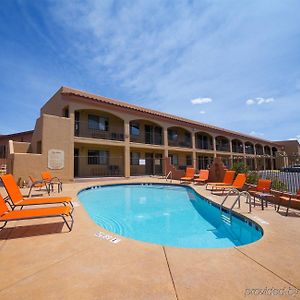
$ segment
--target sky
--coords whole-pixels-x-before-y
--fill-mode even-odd
[[[300,1],[294,0],[194,1],[190,0],[146,1],[48,0],[0,0],[0,135],[33,129],[41,107],[61,86],[67,86],[198,121],[205,123],[271,140],[300,139]]]

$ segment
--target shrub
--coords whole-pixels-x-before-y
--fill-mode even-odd
[[[283,182],[276,178],[272,179],[272,188],[273,190],[282,191],[288,191],[288,189],[287,185]]]
[[[251,171],[253,172],[249,172],[247,176],[247,181],[245,181],[249,184],[257,184],[258,180],[260,177],[258,173],[259,172]]]
[[[236,162],[238,163],[234,163],[231,169],[232,170],[236,171],[237,174],[242,173],[248,173],[248,167],[245,163],[241,162]]]

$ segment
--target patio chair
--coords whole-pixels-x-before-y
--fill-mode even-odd
[[[247,192],[252,196],[253,196],[254,204],[255,207],[256,205],[256,198],[260,199],[262,202],[261,195],[263,194],[267,194],[271,192],[272,180],[264,179],[259,179],[256,186],[248,188]]]
[[[45,180],[38,180],[34,177],[33,176],[29,176],[30,182],[30,189],[28,194],[28,198],[31,194],[31,192],[33,188],[38,188],[40,192],[44,186],[46,190],[49,196],[50,196],[50,189],[48,189],[48,185],[43,181]]]
[[[203,183],[203,184],[208,180],[209,174],[209,170],[207,170],[201,169],[199,173],[199,177],[195,179],[194,180],[195,183]]]
[[[71,197],[67,197],[35,198],[30,198],[24,199],[24,198],[12,175],[11,174],[1,175],[0,177],[2,181],[8,195],[8,199],[6,199],[11,201],[7,201],[13,210],[16,207],[21,207],[21,209],[25,206],[33,205],[56,204],[61,204],[65,205],[70,204],[72,208],[73,206]]]
[[[227,191],[231,189],[235,189],[240,190],[244,187],[247,177],[245,173],[239,173],[233,182],[232,185],[226,185],[218,186],[214,186],[213,190],[211,191],[212,193],[216,191],[221,191],[223,196],[225,191]]]
[[[54,186],[56,183],[58,190],[58,192],[62,191],[62,184],[61,180],[57,177],[52,177],[51,173],[48,171],[44,171],[46,172],[42,172],[41,175],[42,178],[45,183],[48,184],[49,190],[53,191],[54,190]]]
[[[236,172],[235,171],[231,171],[227,170],[228,171],[225,171],[224,177],[222,182],[208,182],[206,185],[206,189],[209,189],[208,186],[211,186],[210,190],[211,188],[212,190],[214,186],[231,185],[232,185],[234,178]]]
[[[191,167],[187,167],[186,169],[185,176],[180,178],[180,184],[182,181],[186,181],[190,182],[194,180],[195,170],[195,169]]]
[[[283,193],[279,196],[278,197],[278,204],[277,211],[279,211],[281,205],[282,206],[286,207],[286,217],[288,214],[288,212],[290,208],[300,210],[300,187],[296,194]]]
[[[9,221],[14,221],[27,220],[43,218],[58,217],[62,217],[64,222],[71,232],[73,225],[74,221],[71,212],[71,208],[68,206],[51,207],[43,208],[32,209],[18,210],[9,210],[2,196],[0,194],[0,222],[4,223],[0,228],[0,230],[4,228]],[[70,224],[67,222],[66,217],[68,217],[72,220]]]

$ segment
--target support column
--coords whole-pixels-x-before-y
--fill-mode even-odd
[[[163,129],[163,133],[164,149],[164,157],[168,157],[168,131],[167,127],[164,127]]]
[[[256,148],[255,144],[253,144],[254,156],[253,155],[254,165],[254,169],[256,172],[257,168],[257,157]]]
[[[216,150],[217,152],[216,147],[216,138],[217,137],[213,136],[213,140],[211,141],[213,141],[213,145],[214,157],[215,159],[217,157]]]
[[[191,136],[192,140],[192,156],[193,164],[193,168],[196,169],[196,144],[195,132],[192,132]]]
[[[126,120],[124,122],[124,134],[125,138],[124,155],[124,175],[126,178],[130,177],[130,135],[129,122],[130,121]]]
[[[246,157],[245,142],[242,142],[243,146],[243,162],[246,166],[247,164]]]

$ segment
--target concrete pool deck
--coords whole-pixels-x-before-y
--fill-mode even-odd
[[[110,233],[94,223],[76,197],[78,191],[86,187],[99,184],[135,182],[165,182],[167,181],[148,177],[125,180],[106,180],[77,182],[64,184],[64,192],[58,195],[70,195],[79,205],[75,207],[73,232],[69,232],[60,219],[53,219],[32,221],[12,222],[0,232],[0,299],[244,299],[300,299],[300,293],[295,289],[300,289],[300,212],[291,211],[288,217],[277,213],[271,205],[263,211],[258,206],[249,213],[247,205],[242,201],[241,209],[234,210],[256,221],[264,230],[263,239],[249,245],[225,249],[187,249],[168,247],[141,242],[121,237],[121,242],[115,244],[94,236],[98,231]],[[216,202],[221,203],[223,197],[213,195],[200,186],[195,188],[199,193]],[[249,289],[262,289],[263,296],[253,295],[260,292]],[[3,196],[6,194],[1,187],[0,191]],[[230,206],[230,200],[226,206]]]

